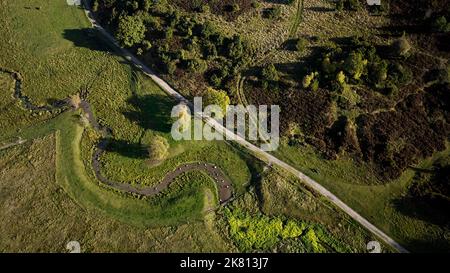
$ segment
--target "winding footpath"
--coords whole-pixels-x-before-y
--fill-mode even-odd
[[[300,179],[308,186],[313,189],[342,210],[376,236],[387,244],[394,248],[398,251],[404,253],[409,253],[406,249],[346,204],[336,196],[317,182],[298,170],[286,163],[280,160],[269,153],[264,151],[237,135],[233,132],[228,130],[215,120],[208,116],[204,116],[200,113],[194,113],[197,118],[202,118],[206,124],[212,127],[218,132],[230,138],[254,154],[254,156],[267,163],[276,166]],[[87,8],[85,8],[85,13],[93,28],[103,35],[109,43],[115,47],[123,56],[127,60],[138,68],[146,75],[162,88],[166,93],[182,103],[191,104],[190,102],[163,80],[154,73],[149,67],[144,64],[136,57],[127,50],[121,47],[114,37],[105,30],[96,20],[92,12]]]
[[[216,166],[212,164],[199,162],[183,164],[179,166],[174,170],[166,174],[166,175],[159,184],[150,187],[140,188],[136,188],[129,184],[113,181],[102,175],[101,170],[100,158],[108,144],[107,137],[97,145],[92,157],[92,165],[96,178],[105,185],[120,191],[127,193],[140,195],[148,197],[152,197],[158,195],[168,188],[173,181],[179,176],[190,171],[202,171],[208,174],[214,181],[217,187],[220,204],[224,205],[232,199],[233,195],[233,188],[232,183],[228,177]],[[17,72],[0,69],[0,72],[10,74],[14,82],[14,98],[20,101],[25,109],[33,111],[51,111],[57,109],[70,109],[68,100],[60,100],[55,102],[51,105],[41,106],[34,105],[28,97],[22,93],[22,76]],[[81,100],[79,107],[82,109],[89,123],[93,128],[104,136],[112,136],[112,130],[99,124],[94,115],[90,105],[86,100]],[[16,141],[0,146],[0,151],[19,145],[26,143],[28,141],[20,138]]]

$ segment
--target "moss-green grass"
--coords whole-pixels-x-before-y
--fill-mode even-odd
[[[203,186],[208,186],[213,187],[213,181],[207,176],[201,173],[188,173],[176,178],[173,186],[170,191],[160,197],[151,198],[147,200],[141,200],[106,190],[97,183],[90,180],[81,157],[81,141],[84,129],[80,125],[69,120],[64,124],[63,128],[57,132],[56,139],[56,179],[70,195],[83,207],[99,209],[104,212],[125,222],[143,226],[154,225],[171,225],[191,220],[202,219],[202,214],[204,195]]]
[[[344,157],[334,161],[326,160],[317,155],[310,147],[296,148],[283,145],[276,154],[280,158],[288,162],[319,182],[367,219],[392,237],[409,250],[422,252],[437,251],[448,251],[448,237],[450,233],[449,229],[426,221],[403,214],[395,207],[395,202],[403,197],[407,192],[408,186],[415,174],[414,170],[407,170],[400,178],[383,185],[365,164],[357,164],[350,159]],[[417,167],[426,169],[432,165],[433,157],[420,163]],[[436,154],[434,158],[449,152],[448,148],[445,152]]]
[[[162,120],[167,120],[173,102],[157,87],[153,81],[136,71],[121,58],[110,53],[100,39],[92,35],[86,30],[89,26],[83,11],[76,7],[69,7],[65,1],[2,1],[0,12],[0,67],[20,73],[23,77],[23,93],[28,96],[34,104],[43,105],[55,99],[62,99],[83,89],[88,89],[87,99],[91,104],[95,115],[101,123],[111,128],[116,139],[132,143],[141,141],[141,138],[159,133],[170,139],[168,132],[158,127]],[[35,118],[30,112],[20,107],[18,101],[13,98],[12,79],[8,73],[1,73],[1,95],[5,110],[1,112],[3,129],[0,138],[5,143],[19,136],[29,141],[59,131],[58,159],[62,164],[72,162],[66,166],[58,169],[58,173],[71,195],[82,204],[92,207],[98,205],[100,209],[107,211],[106,203],[115,206],[117,201],[123,206],[124,210],[110,214],[124,220],[128,217],[137,224],[153,224],[165,225],[189,219],[198,219],[199,207],[203,202],[202,189],[197,193],[190,192],[182,198],[171,198],[170,194],[177,194],[177,187],[171,188],[164,194],[169,198],[162,203],[155,203],[150,206],[148,202],[128,197],[122,200],[122,196],[99,187],[94,180],[89,180],[82,171],[82,159],[89,168],[90,154],[85,154],[86,158],[81,158],[75,143],[68,141],[78,137],[77,117],[71,112],[64,113],[51,119],[45,113]],[[212,154],[217,152],[212,148],[218,146],[222,148],[218,151],[228,155],[229,160],[220,160],[221,163],[236,160],[236,164],[228,163],[223,164],[228,167],[225,171],[238,184],[237,189],[242,190],[250,175],[246,165],[225,144],[209,143],[200,144],[187,142],[172,145],[173,158],[181,152],[189,156],[181,157],[188,162],[194,159],[198,152],[205,149]],[[115,172],[123,168],[130,168],[131,173],[136,173],[135,165],[145,166],[145,159],[141,159],[137,162],[111,153],[112,159],[117,164],[103,170],[114,178],[119,177]],[[186,185],[183,190],[196,189],[197,182],[209,179],[203,174],[191,175],[180,177]],[[160,178],[164,176],[166,171],[184,161],[178,160],[169,164],[166,169],[156,170],[145,169],[145,176]],[[143,122],[149,122],[158,126],[149,127],[131,119],[127,114],[133,112],[139,117],[144,117]],[[139,109],[129,101],[136,96],[143,109]],[[106,191],[100,198],[91,192],[93,184],[99,192]],[[166,111],[161,113],[161,109],[153,107],[160,99]],[[162,211],[162,206],[171,206],[175,209]],[[196,147],[196,153],[189,153],[191,146]],[[208,155],[218,162],[217,155]],[[157,214],[166,219],[159,222]],[[125,204],[135,204],[135,208],[125,206]],[[201,160],[207,161],[204,153]],[[130,182],[127,176],[124,182]],[[119,198],[122,203],[113,198]]]
[[[0,152],[0,166],[2,170],[0,174],[0,205],[1,209],[0,218],[0,252],[69,252],[66,248],[67,243],[75,240],[81,243],[81,252],[228,252],[236,250],[231,244],[223,239],[212,224],[207,224],[202,221],[192,221],[188,224],[164,227],[140,227],[115,219],[96,209],[92,210],[78,205],[65,191],[55,179],[55,171],[56,149],[55,135],[51,134],[43,138],[30,141],[23,145],[8,149]],[[212,192],[210,187],[202,188]],[[198,173],[192,175],[199,177]]]

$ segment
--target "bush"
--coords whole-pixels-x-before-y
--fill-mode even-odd
[[[240,36],[236,35],[234,35],[232,39],[228,42],[227,49],[228,57],[230,57],[230,59],[236,61],[242,58],[244,54],[244,45]]]
[[[298,52],[302,52],[306,49],[308,41],[304,38],[299,38],[296,43],[296,49]]]
[[[260,7],[260,3],[256,0],[253,0],[251,3],[251,7],[257,9]]]
[[[230,103],[230,99],[225,91],[220,90],[216,90],[212,88],[208,88],[203,96],[203,101],[204,107],[208,106],[209,105],[217,105],[222,109],[222,113],[225,114],[228,106]]]
[[[312,83],[310,87],[313,92],[314,90],[314,92],[318,90],[319,88],[319,81],[316,77]]]
[[[432,28],[436,31],[441,32],[446,32],[450,31],[450,23],[448,23],[446,17],[444,16],[440,16],[434,20],[432,24]]]
[[[211,59],[217,56],[218,54],[218,52],[216,46],[212,43],[208,41],[207,40],[203,46],[203,55],[205,59]]]
[[[150,50],[152,47],[152,45],[150,41],[146,40],[145,39],[142,43],[143,49],[146,51]]]
[[[402,57],[407,55],[411,49],[412,48],[409,42],[405,36],[402,36],[402,37],[394,41],[391,46],[393,56]]]
[[[187,61],[187,67],[189,71],[196,73],[200,73],[200,74],[204,73],[207,69],[208,68],[207,64],[204,60],[198,59],[192,59]]]
[[[344,66],[345,71],[350,75],[356,80],[359,80],[363,74],[366,66],[367,64],[367,60],[365,60],[363,54],[359,52],[351,52],[345,61]]]
[[[177,68],[177,61],[175,60],[173,60],[167,63],[165,68],[166,72],[170,75],[173,75]]]
[[[239,4],[235,3],[231,5],[230,10],[230,11],[234,13],[234,12],[238,12],[240,11],[240,7]]]
[[[123,46],[127,47],[131,47],[142,42],[145,37],[146,28],[143,22],[139,17],[135,16],[122,16],[119,20],[118,28],[116,33],[116,37]]]
[[[313,72],[307,75],[303,78],[302,84],[304,88],[309,88],[313,82],[314,79],[319,76],[318,72]]]
[[[270,64],[263,68],[263,69],[261,73],[262,78],[267,81],[272,81],[274,82],[279,81],[280,77],[278,72],[274,65],[272,64]]]
[[[163,137],[159,136],[155,136],[150,142],[149,144],[148,151],[148,156],[150,161],[153,162],[157,162],[162,161],[166,159],[168,155],[169,145],[168,141]]]
[[[377,85],[381,83],[387,79],[388,75],[388,62],[384,60],[381,61],[372,63],[369,68],[369,78],[371,82],[375,85]]]
[[[265,9],[264,14],[266,18],[271,19],[276,19],[280,17],[281,15],[281,11],[280,7],[276,6],[278,7],[274,7]]]

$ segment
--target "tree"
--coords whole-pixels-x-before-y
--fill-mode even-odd
[[[242,58],[244,54],[244,45],[240,36],[238,35],[234,35],[232,39],[230,40],[227,48],[228,54],[229,57],[233,60],[238,60]]]
[[[276,19],[280,17],[281,15],[281,11],[280,7],[276,6],[274,7],[273,7],[265,9],[264,13],[267,18],[270,19]]]
[[[346,84],[346,77],[344,72],[342,71],[341,71],[337,74],[336,78],[337,82],[342,86]]]
[[[145,36],[146,29],[142,19],[136,16],[123,16],[119,18],[119,23],[116,35],[117,38],[121,44],[127,47],[131,47],[142,42],[144,40]]]
[[[367,60],[365,60],[361,52],[351,52],[345,61],[344,66],[345,69],[348,74],[352,76],[355,80],[359,80],[363,74],[365,68],[367,64]]]
[[[163,137],[161,136],[156,136],[150,141],[148,149],[148,154],[150,161],[154,162],[158,162],[163,160],[167,158],[168,155],[169,145],[168,141]]]
[[[314,79],[314,80],[310,86],[311,90],[315,92],[316,91],[319,89],[319,85],[320,83],[318,78]]]
[[[302,84],[304,88],[307,88],[311,86],[315,78],[319,76],[319,73],[317,72],[313,72],[311,73],[306,75],[303,79]]]
[[[208,88],[203,96],[203,103],[204,107],[211,105],[215,105],[219,106],[222,110],[222,113],[225,114],[229,104],[230,104],[230,99],[225,91],[221,90],[216,90],[212,88]]]
[[[280,78],[279,73],[276,68],[273,64],[270,64],[263,68],[261,74],[264,80],[268,81],[272,81],[274,82],[279,81]]]
[[[178,133],[182,133],[190,131],[192,118],[190,109],[187,105],[183,103],[175,107],[172,111],[173,125],[172,129],[178,131]]]
[[[432,26],[435,31],[442,32],[446,32],[450,31],[450,23],[448,23],[446,17],[444,16],[440,16],[433,21]]]
[[[307,44],[307,40],[304,38],[299,38],[296,43],[296,50],[299,52],[303,52],[306,48]]]
[[[143,49],[146,51],[150,50],[152,47],[152,45],[150,41],[146,40],[145,39],[142,43]]]
[[[381,83],[387,79],[388,75],[388,65],[387,61],[383,60],[382,61],[378,61],[370,65],[370,72],[369,76],[371,81],[376,85]]]
[[[399,57],[406,56],[412,48],[409,42],[405,36],[404,34],[401,38],[397,39],[391,44],[392,52],[394,55]]]
[[[195,58],[187,61],[187,67],[191,72],[203,74],[207,69],[208,67],[206,62],[204,60]]]
[[[94,0],[92,4],[92,8],[91,8],[93,12],[97,12],[99,9],[99,4],[98,0]]]

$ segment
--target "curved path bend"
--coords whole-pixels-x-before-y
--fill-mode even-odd
[[[226,128],[211,117],[204,116],[200,113],[193,113],[197,117],[203,119],[205,123],[212,127],[218,132],[222,133],[224,136],[231,137],[226,139],[232,139],[251,152],[256,157],[263,161],[276,166],[300,179],[305,184],[323,196],[329,201],[343,211],[377,237],[398,251],[404,253],[408,253],[408,250],[401,245],[354,210],[342,201],[336,196],[316,181],[290,165],[280,160],[269,153],[252,144],[243,138]],[[84,0],[85,4],[85,12],[86,16],[93,28],[97,30],[106,39],[108,43],[116,48],[123,56],[126,59],[154,81],[162,89],[169,95],[181,102],[191,105],[191,103],[162,79],[158,77],[156,73],[127,50],[121,47],[114,37],[99,24],[91,11],[86,4],[87,0]]]
[[[220,204],[223,205],[230,201],[233,196],[233,189],[231,180],[216,166],[212,164],[199,162],[195,163],[181,164],[174,170],[166,174],[160,183],[154,186],[142,188],[137,188],[129,184],[113,181],[105,177],[101,173],[100,157],[105,151],[106,145],[108,145],[108,140],[106,139],[99,143],[92,157],[92,166],[97,179],[105,185],[123,192],[150,197],[158,195],[168,188],[173,181],[179,176],[184,173],[192,171],[202,171],[208,174],[214,181],[217,187]],[[10,74],[14,82],[14,98],[20,101],[25,109],[33,111],[50,111],[56,109],[69,109],[68,100],[60,100],[55,102],[51,105],[41,106],[36,106],[22,91],[22,78],[20,73],[3,69],[0,68],[0,72]],[[87,101],[81,100],[79,107],[83,110],[90,125],[97,131],[106,136],[112,136],[112,130],[99,124],[93,113],[91,106]],[[0,150],[2,150],[25,143],[27,140],[19,138],[17,141],[0,146]]]

